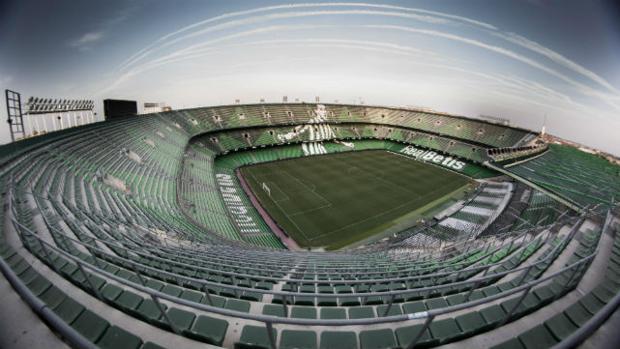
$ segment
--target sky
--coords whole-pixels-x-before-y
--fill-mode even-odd
[[[0,0],[0,88],[18,91],[24,97],[93,99],[100,118],[103,98],[135,99],[139,102],[164,102],[176,109],[234,103],[236,98],[245,103],[282,101],[282,96],[311,102],[318,95],[323,102],[333,102],[422,107],[473,117],[489,115],[510,120],[512,125],[539,131],[544,123],[548,132],[620,156],[620,6],[614,1],[590,0],[456,0],[333,2],[196,0],[186,1],[146,0],[68,1]],[[0,143],[11,141],[6,121],[0,125]],[[5,98],[1,98],[0,114],[6,120]]]

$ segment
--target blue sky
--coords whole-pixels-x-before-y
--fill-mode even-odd
[[[244,102],[279,101],[283,95],[308,101],[319,95],[322,100],[425,107],[469,116],[492,115],[510,119],[514,125],[540,130],[546,115],[548,132],[620,155],[620,11],[612,1],[544,1],[470,0],[353,2],[233,1],[144,1],[42,1],[22,0],[0,2],[0,87],[20,91],[24,96],[93,99],[100,103],[105,97],[135,99],[141,102],[165,102],[176,108],[232,103],[237,98]],[[0,143],[10,140],[5,122],[0,128]],[[6,118],[3,100],[1,111]]]

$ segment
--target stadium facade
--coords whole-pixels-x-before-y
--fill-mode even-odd
[[[369,348],[458,347],[538,348],[611,345],[616,310],[620,301],[620,240],[616,199],[620,193],[619,167],[602,158],[569,147],[545,143],[535,132],[481,120],[419,110],[360,105],[285,103],[204,107],[109,120],[54,132],[0,147],[0,175],[4,201],[0,242],[0,268],[16,293],[59,339],[71,347],[132,348],[188,348],[209,345],[231,348]],[[317,252],[301,249],[285,231],[276,233],[260,195],[273,196],[278,187],[261,181],[269,190],[252,190],[259,200],[249,197],[238,177],[239,167],[302,158],[354,154],[366,151],[385,151],[410,161],[467,177],[475,187],[416,224],[338,251]]]

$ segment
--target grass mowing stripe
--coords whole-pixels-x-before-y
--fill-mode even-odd
[[[240,168],[256,196],[275,221],[302,247],[324,247],[328,249],[338,248],[369,236],[378,229],[388,227],[403,216],[467,185],[470,181],[464,177],[443,169],[380,150],[315,156],[261,164]],[[273,200],[262,188],[263,181],[274,187],[269,189],[280,198]]]

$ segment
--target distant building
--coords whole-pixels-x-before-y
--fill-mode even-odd
[[[143,105],[143,110],[142,114],[158,113],[172,110],[171,106],[167,106],[164,102],[154,103],[149,102],[145,102]]]
[[[106,120],[122,117],[134,116],[137,115],[137,102],[133,100],[124,100],[108,99],[103,100],[104,106],[104,114]]]

